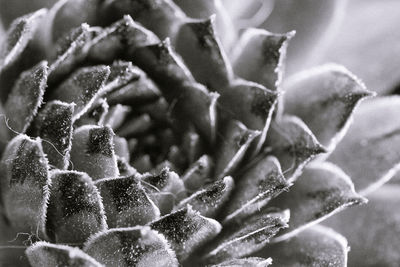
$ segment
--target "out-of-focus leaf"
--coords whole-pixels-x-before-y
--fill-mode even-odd
[[[160,214],[158,207],[152,202],[146,194],[137,177],[135,176],[129,176],[131,177],[113,178],[109,178],[98,180],[95,184],[99,189],[107,219],[107,225],[111,228],[129,227],[139,225],[143,225],[158,218]]]
[[[183,261],[188,258],[193,251],[201,246],[206,242],[215,237],[221,231],[221,225],[216,221],[212,219],[204,217],[192,210],[192,209],[189,205],[188,207],[169,214],[150,224],[150,227],[164,235],[171,246],[171,248],[176,252],[178,260]]]
[[[88,110],[97,96],[101,94],[110,72],[110,67],[103,65],[98,66],[86,67],[77,70],[51,93],[50,98],[70,103],[76,103],[73,119],[76,120]]]
[[[195,127],[189,127],[185,132],[183,135],[182,140],[183,138],[182,145],[182,150],[185,152],[188,163],[191,164],[195,162],[200,156],[204,154],[204,146],[205,148],[204,140],[202,140],[200,136],[194,128]]]
[[[139,266],[154,266],[177,267],[178,263],[174,251],[172,251],[166,239],[160,234],[152,230],[148,227],[134,227],[130,228],[124,228],[112,229],[98,234],[90,238],[84,246],[84,251],[106,266],[118,266],[122,267]]]
[[[272,213],[261,213],[253,215],[243,222],[234,224],[225,229],[217,239],[207,250],[208,252],[203,260],[207,263],[218,263],[227,260],[247,256],[265,246],[265,244],[269,242],[270,238],[276,234],[281,229],[287,227],[287,223],[289,219],[289,211],[282,211],[284,212]]]
[[[116,155],[121,158],[125,158],[129,163],[130,159],[130,154],[127,140],[125,138],[117,136],[113,137],[114,149]]]
[[[118,168],[120,175],[121,176],[125,176],[138,175],[138,174],[137,170],[130,165],[125,158],[120,158],[122,157],[117,156],[117,162]]]
[[[354,122],[350,127],[346,135],[333,152],[328,159],[339,166],[346,173],[351,177],[355,185],[357,191],[364,195],[374,190],[391,179],[400,168],[400,151],[396,148],[400,146],[400,116],[398,115],[400,110],[400,97],[395,96],[391,97],[383,97],[370,100],[361,104],[354,114]]]
[[[279,234],[274,240],[276,242],[285,240],[297,234],[308,227],[315,224],[344,209],[349,207],[366,203],[366,199],[357,194],[354,190],[354,186],[349,177],[336,166],[330,163],[314,163],[305,168],[302,174],[291,188],[289,192],[282,194],[271,202],[269,206],[285,209],[290,209],[291,215],[289,228]]]
[[[43,151],[40,139],[31,139],[25,135],[19,135],[11,140],[3,154],[0,167],[2,204],[4,208],[4,213],[14,230],[18,232],[31,233],[37,235],[43,236],[45,230],[46,210],[49,197],[49,190],[50,178],[48,172],[48,163],[45,155]]]
[[[189,204],[193,209],[197,211],[202,215],[211,218],[215,218],[218,214],[221,209],[222,205],[231,200],[229,198],[234,186],[234,182],[231,176],[227,176],[209,185],[202,190],[194,193],[189,197],[181,201],[176,207],[176,209],[184,208]]]
[[[25,254],[26,247],[24,246],[17,246],[13,247],[13,246],[9,247],[5,246],[7,247],[1,247],[0,250],[0,262],[1,266],[5,266],[6,267],[10,266],[27,267],[32,267],[29,263],[27,258]],[[37,266],[32,266],[35,267]]]
[[[269,156],[262,158],[251,164],[245,172],[238,177],[237,181],[237,185],[228,204],[224,210],[225,218],[225,222],[233,219],[236,220],[242,220],[243,218],[255,213],[261,209],[273,198],[285,190],[287,190],[289,186],[282,173],[278,160],[274,157]]]
[[[154,122],[148,114],[143,114],[135,118],[133,118],[124,123],[117,131],[118,135],[127,138],[140,136],[148,132],[153,128],[154,124]]]
[[[305,230],[287,241],[267,245],[264,249],[263,249],[253,255],[263,257],[267,256],[273,258],[273,263],[277,266],[292,266],[307,267],[311,266],[315,267],[322,266],[343,267],[347,267],[347,255],[349,250],[347,240],[342,236],[331,229],[320,225],[315,225]]]
[[[12,89],[7,99],[5,106],[5,111],[6,115],[9,119],[9,126],[15,131],[22,133],[26,131],[33,119],[42,103],[47,81],[47,61],[43,61],[31,69],[22,73]]]
[[[51,173],[50,198],[47,213],[46,229],[49,237],[54,241],[58,243],[69,243],[75,245],[80,245],[87,240],[88,237],[96,233],[107,229],[107,224],[101,197],[91,178],[86,173],[71,171],[62,171],[56,170]]]
[[[283,34],[276,34],[260,29],[251,28],[245,31],[242,35],[238,43],[235,47],[232,53],[232,61],[235,74],[245,79],[259,83],[271,90],[276,91],[280,89],[284,70],[284,61],[286,58],[286,52],[289,41],[293,37],[295,33],[294,31]]]
[[[115,131],[119,128],[127,117],[128,113],[132,110],[129,106],[125,106],[120,104],[116,104],[115,106],[110,107],[104,119],[103,124],[110,127]]]
[[[366,1],[360,0],[348,1],[348,6],[345,13],[343,22],[338,29],[338,33],[335,39],[328,48],[322,61],[332,61],[342,64],[348,68],[363,80],[368,88],[381,94],[388,93],[400,84],[400,71],[397,67],[400,63],[400,59],[392,56],[400,53],[400,33],[397,29],[397,26],[400,22],[400,17],[398,11],[400,8],[400,2],[393,0],[372,0]],[[363,31],[362,35],[356,34]]]
[[[204,155],[195,162],[187,168],[186,172],[182,176],[182,180],[184,183],[186,188],[190,191],[196,191],[208,182],[211,177],[212,171],[214,166],[213,161],[211,157],[207,155]]]
[[[41,241],[36,243],[31,246],[26,250],[26,254],[32,267],[55,266],[62,266],[97,267],[103,267],[101,264],[78,248],[64,245],[48,243]]]
[[[309,0],[278,0],[273,2],[273,8],[270,15],[261,27],[273,32],[279,33],[286,32],[293,30],[297,32],[296,37],[292,40],[288,49],[287,62],[286,64],[288,75],[306,67],[314,62],[321,57],[323,52],[331,38],[333,43],[333,38],[337,25],[341,23],[342,16],[345,9],[346,0],[333,0],[329,1]],[[334,38],[335,45],[339,41]]]
[[[215,91],[219,91],[221,87],[226,87],[233,78],[233,73],[232,68],[224,52],[221,48],[221,45],[215,31],[215,17],[213,16],[204,20],[194,20],[186,22],[180,29],[177,37],[175,46],[178,53],[182,56],[184,61],[191,71],[197,81],[205,85]]]
[[[71,160],[73,164],[73,169],[86,172],[88,174],[95,180],[104,178],[117,177],[118,175],[118,167],[113,145],[113,138],[114,134],[111,128],[107,126],[99,126],[87,125],[76,129],[73,135],[71,155]]]
[[[314,135],[308,128],[299,118],[292,116],[284,116],[271,124],[266,144],[266,150],[271,152],[271,154],[277,157],[281,165],[284,175],[289,182],[293,182],[298,176],[305,165],[313,158],[317,155],[326,152],[326,149],[319,143]]]
[[[103,125],[103,122],[105,117],[108,112],[109,106],[107,100],[103,98],[98,98],[98,99],[94,101],[90,108],[81,116],[74,123],[75,127],[77,127],[90,124],[93,125]]]
[[[366,205],[347,210],[327,220],[326,224],[346,236],[349,242],[351,249],[349,256],[349,266],[384,266],[393,267],[398,266],[400,259],[400,255],[397,250],[400,246],[400,227],[400,218],[398,212],[398,208],[400,204],[400,187],[397,185],[385,185],[376,191],[368,195],[369,203]]]
[[[72,134],[73,130],[72,121],[72,116],[74,108],[74,105],[58,101],[52,101],[47,103],[43,109],[38,114],[35,118],[33,123],[32,130],[33,135],[41,137],[44,141],[42,144],[44,153],[46,154],[50,165],[60,169],[66,169],[69,164],[70,153],[72,141]]]
[[[367,90],[362,82],[345,68],[339,65],[329,64],[320,66],[299,73],[291,77],[285,84],[284,108],[286,113],[295,115],[302,119],[314,134],[321,144],[333,150],[335,146],[341,139],[345,133],[350,123],[351,116],[359,101],[368,96],[374,95],[373,93]]]
[[[186,16],[173,2],[172,0],[152,0],[148,1],[136,0],[111,0],[106,3],[105,12],[107,14],[111,14],[117,19],[126,14],[130,15],[134,20],[139,22],[145,27],[153,32],[162,39],[175,36]]]
[[[248,257],[250,258],[236,259],[230,260],[214,265],[210,266],[213,267],[240,267],[244,266],[249,267],[265,267],[271,265],[273,261],[272,260],[271,258],[266,258],[268,259],[257,257]]]
[[[0,156],[7,144],[7,142],[9,139],[9,134],[8,129],[6,125],[6,121],[5,112],[2,104],[0,100]]]

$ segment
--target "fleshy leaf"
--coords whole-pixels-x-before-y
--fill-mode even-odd
[[[197,211],[202,215],[211,218],[215,218],[218,213],[221,209],[222,205],[229,201],[230,201],[229,196],[230,196],[234,186],[234,182],[231,176],[227,176],[209,185],[203,189],[199,191],[194,193],[189,197],[181,201],[176,207],[176,209],[184,208],[189,204],[193,209]]]
[[[3,154],[0,171],[2,177],[1,186],[2,204],[4,207],[4,212],[13,228],[16,232],[26,232],[42,236],[45,230],[46,210],[49,197],[49,190],[50,178],[48,172],[48,163],[45,155],[43,151],[40,139],[31,139],[25,135],[19,135],[11,140]]]
[[[205,148],[204,140],[202,140],[200,136],[193,127],[189,127],[184,133],[182,139],[182,150],[185,152],[188,163],[191,164],[195,162],[204,152],[204,146]]]
[[[108,126],[112,128],[114,131],[120,127],[123,123],[127,117],[127,116],[131,110],[130,106],[126,106],[119,104],[116,105],[111,107],[110,107],[104,119],[103,124]]]
[[[2,247],[0,250],[0,263],[4,266],[9,266],[28,267],[32,267],[29,263],[28,259],[25,254],[26,247],[24,246],[14,246],[16,247],[10,246],[12,247]],[[4,228],[2,228],[2,231],[4,231]]]
[[[346,267],[347,265],[348,244],[345,238],[331,229],[320,225],[315,225],[305,230],[287,241],[268,245],[263,249],[254,255],[263,257],[268,256],[273,258],[273,263],[278,266],[323,266]]]
[[[71,160],[73,164],[73,169],[86,172],[95,180],[104,178],[117,177],[119,173],[113,145],[113,138],[114,134],[111,128],[107,126],[102,127],[100,126],[86,125],[75,130],[73,137],[71,155]]]
[[[55,266],[63,266],[96,267],[100,267],[104,266],[88,255],[78,248],[64,245],[57,244],[53,244],[41,241],[36,243],[31,246],[26,250],[26,254],[32,267]]]
[[[31,69],[22,73],[10,92],[5,105],[5,112],[9,120],[9,126],[15,131],[22,133],[26,131],[33,119],[42,103],[47,81],[47,62],[43,61]]]
[[[131,166],[127,161],[125,158],[120,158],[122,157],[117,156],[117,160],[118,168],[120,175],[121,176],[126,176],[137,175],[139,174],[136,169]]]
[[[213,243],[211,247],[209,248],[204,260],[208,263],[216,263],[234,258],[239,258],[250,254],[265,246],[265,244],[269,242],[270,238],[276,234],[281,229],[287,227],[287,223],[289,219],[289,211],[284,211],[279,213],[267,213],[261,214],[261,213],[254,215],[243,222],[231,225],[223,231],[217,241]]]
[[[293,37],[295,33],[294,31],[284,34],[276,34],[260,29],[252,29],[245,30],[232,53],[232,61],[235,74],[245,79],[259,83],[271,90],[278,91],[282,81],[284,69],[284,61],[286,58],[286,52],[289,41]]]
[[[98,187],[104,206],[104,208],[107,219],[107,225],[111,228],[129,227],[139,225],[143,225],[158,218],[160,214],[159,210],[146,194],[137,177],[133,176],[128,177],[116,178],[108,178],[99,180],[94,184]]]
[[[248,129],[245,125],[240,122],[235,120],[230,120],[227,124],[221,137],[216,152],[215,176],[220,178],[226,175],[228,175],[235,171],[236,167],[239,165],[250,145],[255,138],[260,135],[260,131],[256,131]]]
[[[150,224],[150,227],[164,235],[174,251],[175,251],[179,260],[182,261],[188,258],[193,251],[216,236],[221,231],[221,225],[215,220],[204,217],[192,210],[190,207],[185,208],[169,214]]]
[[[368,195],[369,203],[366,205],[347,210],[327,220],[326,224],[338,231],[347,237],[351,250],[349,254],[349,266],[388,266],[393,267],[397,266],[400,260],[400,255],[397,250],[400,245],[399,234],[400,236],[400,218],[398,215],[398,208],[400,204],[400,187],[397,185],[385,185]]]
[[[81,68],[76,71],[66,80],[54,90],[51,94],[50,98],[58,100],[65,102],[70,103],[72,102],[76,104],[74,111],[73,119],[76,120],[84,113],[88,110],[97,96],[100,94],[107,80],[110,73],[110,69],[108,66],[100,65],[101,66],[96,66]]]
[[[56,170],[51,173],[50,197],[48,206],[46,227],[47,233],[52,240],[58,243],[67,243],[75,245],[80,245],[87,240],[88,237],[96,233],[107,229],[107,224],[101,197],[91,178],[86,173],[71,171],[62,171]]]
[[[130,154],[127,140],[125,138],[117,136],[114,136],[113,141],[114,145],[114,149],[115,153],[118,157],[126,159],[129,163],[130,159]]]
[[[373,93],[367,90],[362,82],[345,68],[339,65],[329,64],[320,66],[301,72],[291,77],[285,84],[285,89],[286,93],[284,97],[285,113],[291,114],[297,116],[302,119],[314,134],[321,144],[332,150],[344,135],[349,125],[351,116],[359,101],[368,96],[374,95]]]
[[[74,105],[58,101],[52,101],[47,103],[43,109],[38,114],[33,122],[32,131],[33,135],[41,137],[44,141],[42,145],[44,153],[47,155],[50,165],[60,169],[66,169],[69,164],[69,160],[72,141],[72,133],[73,129],[72,124],[72,116],[74,108]]]
[[[219,91],[221,87],[226,87],[233,78],[233,73],[232,68],[226,57],[225,52],[221,49],[221,45],[215,31],[215,16],[213,16],[205,20],[195,20],[186,22],[180,29],[176,42],[176,50],[181,55],[197,81],[205,85],[215,91]]]
[[[285,240],[297,234],[308,227],[315,224],[344,209],[349,207],[366,203],[366,199],[357,194],[354,190],[354,186],[349,177],[334,164],[326,163],[314,163],[305,168],[302,174],[291,188],[289,192],[281,194],[269,204],[274,207],[278,207],[284,209],[290,209],[291,216],[289,228],[279,234],[274,240],[276,242]]]
[[[98,98],[98,99],[94,101],[90,108],[81,116],[74,123],[75,127],[77,127],[90,124],[93,125],[103,125],[103,122],[107,113],[108,113],[109,106],[107,100],[103,98]]]
[[[393,96],[373,99],[365,102],[358,108],[354,114],[354,122],[343,139],[338,145],[333,153],[328,159],[343,169],[352,179],[355,185],[357,191],[364,195],[374,190],[391,179],[400,168],[400,151],[394,148],[399,147],[400,143],[400,117],[398,116],[400,108],[400,97]]]
[[[227,206],[224,210],[225,218],[225,222],[232,220],[242,220],[243,218],[255,213],[265,206],[271,199],[288,189],[289,185],[286,181],[282,173],[278,160],[275,157],[269,156],[257,160],[249,166],[248,166],[246,171],[237,178],[237,185]]]
[[[201,188],[205,184],[206,184],[211,177],[212,172],[213,168],[213,161],[211,157],[207,155],[204,155],[195,162],[190,166],[182,176],[182,180],[184,183],[186,188],[190,191],[196,191]]]
[[[148,114],[143,114],[139,116],[131,119],[124,123],[117,131],[118,135],[127,138],[138,136],[140,136],[148,132],[153,128],[154,124],[154,122]]]
[[[277,157],[281,165],[284,175],[289,182],[293,182],[298,176],[305,165],[312,159],[319,154],[326,152],[326,149],[319,143],[314,135],[308,128],[299,118],[290,116],[285,116],[274,122],[271,125],[268,138],[266,144],[266,150],[271,152],[271,154]]]
[[[250,257],[248,258],[236,259],[225,261],[215,265],[210,266],[213,267],[239,267],[243,266],[250,267],[265,267],[271,265],[272,263],[273,262],[271,258],[266,258],[268,259],[257,257]]]
[[[155,266],[176,267],[178,266],[178,262],[174,253],[163,236],[147,227],[134,227],[130,228],[124,228],[112,229],[98,234],[90,238],[83,248],[85,252],[106,266],[118,266],[122,267],[139,266]]]

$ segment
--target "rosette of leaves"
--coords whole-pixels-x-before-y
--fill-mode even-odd
[[[335,231],[318,223],[349,207],[366,203],[367,194],[380,201],[390,198],[390,205],[398,203],[394,188],[386,195],[372,193],[393,176],[399,167],[400,153],[394,149],[399,143],[400,123],[396,115],[400,105],[398,97],[384,97],[366,101],[357,109],[360,100],[375,95],[356,77],[341,65],[328,64],[300,72],[283,81],[287,52],[293,39],[292,55],[304,48],[304,35],[296,42],[295,32],[273,33],[263,29],[248,28],[242,32],[240,25],[263,24],[242,17],[256,8],[272,10],[264,25],[281,25],[274,9],[289,17],[297,4],[291,0],[259,7],[260,1],[249,1],[241,7],[243,14],[218,1],[118,0],[61,0],[48,9],[41,9],[9,21],[4,19],[7,31],[3,39],[0,62],[0,106],[5,121],[1,129],[1,232],[0,262],[7,266],[267,266],[274,262],[279,266],[347,266],[348,244],[346,239]],[[389,206],[372,219],[370,229],[358,225],[360,233],[368,232],[383,217],[389,228],[398,222]],[[389,266],[398,263],[394,249],[372,254]],[[329,220],[327,224],[344,232],[353,219],[351,210],[345,219]],[[329,19],[340,1],[325,2],[317,7]],[[352,208],[368,217],[380,204],[363,209]],[[356,257],[350,263],[358,263],[364,252],[356,249]],[[391,237],[381,227],[383,243]],[[288,64],[297,65],[299,60],[289,57]],[[300,15],[303,26],[312,23]],[[393,239],[386,247],[400,243]],[[322,30],[316,27],[313,38]],[[7,4],[12,11],[16,4]],[[329,20],[319,25],[331,25]]]

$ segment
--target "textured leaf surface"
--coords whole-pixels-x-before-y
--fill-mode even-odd
[[[106,266],[119,266],[123,267],[136,266],[162,266],[169,267],[178,266],[175,254],[172,250],[163,236],[147,227],[134,227],[130,228],[126,228],[112,229],[98,234],[90,238],[84,247],[84,251]]]
[[[33,135],[41,137],[44,141],[43,144],[43,151],[47,156],[50,165],[60,169],[66,169],[69,164],[69,160],[72,141],[72,133],[73,129],[72,124],[72,118],[74,107],[74,105],[58,101],[52,101],[47,103],[43,109],[38,114],[33,122],[32,131]]]
[[[46,209],[49,197],[49,190],[50,178],[48,172],[48,163],[45,155],[43,151],[40,139],[31,139],[25,135],[19,135],[11,140],[3,154],[0,171],[2,177],[1,184],[2,203],[4,208],[4,212],[15,231],[26,232],[42,236],[44,232],[45,228]]]
[[[245,222],[235,223],[221,233],[220,237],[208,248],[208,252],[205,257],[205,262],[216,263],[234,258],[239,258],[250,254],[265,246],[265,244],[269,242],[270,238],[276,234],[281,229],[287,227],[287,223],[289,219],[289,211],[284,211],[279,213],[260,213],[248,218]]]
[[[110,228],[125,227],[129,227],[139,225],[143,225],[158,218],[160,214],[158,207],[152,202],[146,194],[137,177],[133,176],[128,177],[116,178],[108,178],[96,181],[95,184],[99,190],[104,206],[105,213],[107,218],[107,223]]]
[[[75,130],[72,141],[71,160],[73,164],[73,169],[85,172],[91,176],[95,180],[104,178],[117,177],[118,175],[118,167],[113,145],[113,138],[114,134],[111,128],[107,127],[88,125],[87,126],[83,126]]]
[[[278,266],[289,266],[310,267],[308,266],[317,267],[322,266],[343,267],[347,267],[347,256],[349,248],[347,241],[344,237],[327,227],[315,225],[284,242],[282,242],[268,245],[263,249],[253,255],[264,257],[267,256],[272,257],[273,263]]]
[[[237,185],[227,206],[224,210],[225,218],[225,222],[233,219],[238,220],[255,213],[265,206],[270,200],[282,192],[288,189],[289,185],[286,181],[282,173],[278,160],[274,157],[269,156],[258,160],[249,166],[248,166],[246,171],[238,177]]]
[[[201,215],[212,218],[215,218],[222,206],[224,204],[228,201],[234,186],[234,182],[232,177],[228,176],[209,185],[203,189],[199,191],[194,193],[189,197],[181,201],[176,207],[176,209],[184,208],[189,204],[194,210],[198,211]]]
[[[47,243],[48,242],[37,242],[31,246],[26,250],[26,254],[32,267],[55,266],[64,266],[95,267],[99,267],[104,266],[78,248],[63,245]]]
[[[398,208],[400,203],[400,187],[396,185],[386,185],[368,195],[369,203],[366,205],[347,210],[333,217],[326,221],[327,225],[333,228],[347,237],[351,250],[349,254],[349,266],[397,266],[400,260],[400,255],[397,250],[400,245],[399,234],[400,236],[400,220],[398,212]]]
[[[319,143],[314,135],[308,128],[299,118],[290,116],[285,116],[280,119],[272,123],[269,131],[269,135],[266,141],[267,151],[271,151],[272,154],[277,157],[281,165],[284,175],[289,182],[293,182],[298,176],[306,164],[312,159],[319,154],[326,152],[326,149]]]
[[[266,258],[254,257],[248,257],[250,258],[236,259],[225,261],[215,265],[212,265],[212,267],[239,267],[243,266],[250,267],[265,267],[271,265],[272,263],[273,262],[271,258],[265,259]]]
[[[400,97],[394,96],[392,97],[383,97],[370,100],[360,105],[354,115],[354,122],[350,127],[347,134],[339,144],[328,160],[336,164],[351,177],[357,190],[362,194],[366,194],[374,190],[391,179],[400,168],[400,151],[395,148],[400,146],[400,117],[398,116],[400,108]]]
[[[269,204],[274,207],[278,207],[284,209],[290,209],[291,215],[289,228],[279,234],[273,241],[280,241],[285,240],[297,234],[306,228],[321,221],[345,208],[366,203],[366,199],[357,194],[354,190],[354,186],[349,177],[345,174],[336,166],[330,163],[315,163],[305,168],[304,171],[293,186],[288,193],[283,193]]]
[[[93,103],[91,107],[81,116],[74,123],[75,127],[77,127],[90,124],[93,125],[103,125],[103,122],[109,108],[108,102],[103,98],[97,98]]]
[[[202,216],[188,207],[175,212],[174,212],[163,217],[158,220],[151,223],[150,227],[164,235],[167,240],[170,244],[172,249],[176,252],[177,258],[181,261],[187,259],[194,250],[213,238],[220,232],[221,226],[217,221]]]
[[[43,97],[46,86],[47,78],[47,62],[43,61],[31,69],[22,73],[8,96],[5,106],[5,111],[8,118],[9,116],[9,126],[14,130],[18,132],[24,133],[29,126],[43,101]]]
[[[245,31],[242,35],[238,43],[232,53],[232,61],[235,74],[245,79],[259,83],[271,90],[276,91],[280,89],[284,70],[284,61],[286,58],[286,52],[289,41],[293,37],[295,32],[291,32],[284,34],[274,34],[264,30],[251,28]]]
[[[56,170],[51,173],[50,199],[47,214],[47,220],[46,224],[47,232],[51,239],[58,243],[69,243],[75,245],[80,245],[87,240],[88,237],[107,228],[106,220],[100,194],[99,193],[91,178],[86,173],[71,171],[60,171]]]
[[[331,149],[339,142],[349,125],[351,116],[354,109],[362,99],[373,94],[367,90],[362,82],[345,68],[339,65],[328,64],[298,73],[286,81],[285,88],[286,92],[284,98],[285,112],[291,114],[295,115],[302,119],[314,134],[321,144]]]

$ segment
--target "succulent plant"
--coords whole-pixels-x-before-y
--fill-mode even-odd
[[[399,216],[395,214],[399,202],[398,185],[381,186],[392,178],[400,167],[400,123],[399,119],[400,97],[382,96],[361,101],[376,94],[366,89],[362,81],[341,65],[327,64],[296,72],[305,59],[315,56],[307,39],[320,40],[345,1],[300,1],[276,1],[102,0],[61,0],[31,1],[27,7],[18,2],[0,1],[6,7],[0,12],[7,31],[2,38],[0,57],[0,112],[4,121],[0,128],[0,213],[0,263],[5,266],[267,266],[273,263],[277,266],[347,266],[348,242],[339,232],[348,236],[352,252],[349,263],[354,266],[396,266],[400,260],[398,250]],[[286,26],[299,31],[297,40],[294,31],[273,34],[264,27],[286,31]],[[314,7],[318,12],[314,19],[306,16]],[[365,204],[370,197],[372,203],[337,213],[350,207]],[[291,75],[284,75],[286,64]],[[46,5],[43,9],[23,14]]]

